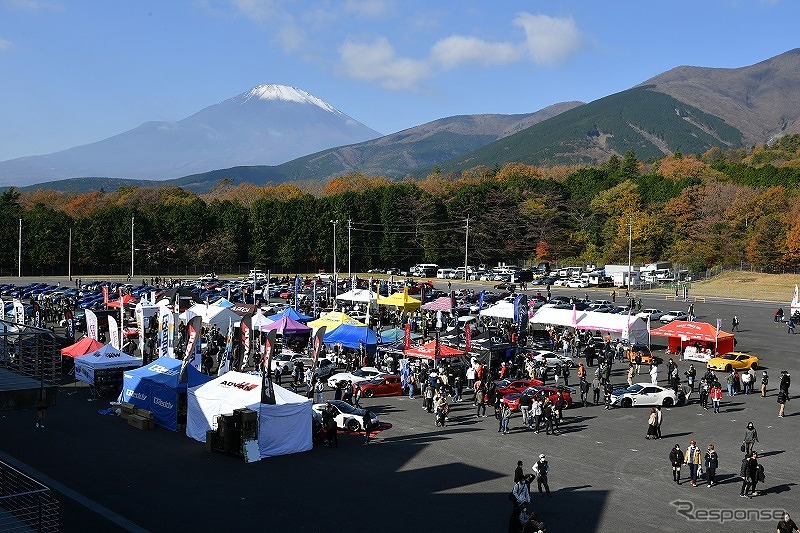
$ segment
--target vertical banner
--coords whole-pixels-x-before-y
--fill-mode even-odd
[[[0,320],[6,320],[5,302],[4,302],[2,298],[0,298]]]
[[[366,324],[368,328],[371,327],[371,307],[372,293],[373,279],[374,278],[370,277],[368,283],[367,292],[368,290],[367,297],[366,320]]]
[[[20,300],[15,298],[13,301],[14,319],[17,324],[25,324],[25,317],[24,306]]]
[[[465,351],[471,351],[472,347],[472,328],[470,324],[465,324],[464,328],[465,338]]]
[[[158,323],[158,357],[172,357],[170,349],[170,336],[172,329],[171,322],[173,314],[166,305],[161,305],[159,308]]]
[[[118,325],[116,319],[112,316],[108,316],[109,342],[112,347],[117,350],[120,350],[120,341],[119,330]]]
[[[97,317],[95,313],[89,309],[86,309],[85,313],[86,327],[87,336],[95,340],[98,340],[98,321]]]
[[[315,278],[312,282],[312,292],[313,308],[312,317],[316,320],[317,302],[317,282]]]
[[[232,321],[229,317],[229,324],[226,339],[226,344],[224,354],[221,360],[220,359],[217,376],[225,375],[230,369],[230,363],[232,358],[233,346],[233,326]]]
[[[427,285],[423,283],[420,283],[420,300],[423,305],[426,303],[425,298]]]
[[[187,324],[186,331],[187,340],[186,345],[186,349],[181,368],[180,382],[186,382],[186,373],[188,364],[193,360],[197,349],[197,345],[200,343],[200,339],[202,324],[202,317],[198,315],[190,319]]]
[[[527,331],[529,318],[528,307],[528,300],[527,295],[521,293],[514,301],[514,322],[519,325],[519,331],[522,333]]]
[[[252,329],[252,314],[248,314],[241,318],[240,327],[240,340],[241,352],[240,369],[245,368],[250,354]]]
[[[103,303],[106,308],[109,302],[109,290],[108,285],[103,285],[102,287]]]
[[[451,291],[449,297],[450,295],[450,303],[451,315],[456,318],[456,300],[455,291]]]
[[[322,351],[323,345],[323,341],[326,329],[326,326],[321,326],[317,331],[314,337],[313,344],[312,369],[316,368],[317,362]]]
[[[72,310],[68,309],[64,313],[66,324],[67,332],[67,336],[70,340],[74,342],[75,337],[74,318]]]
[[[294,308],[296,312],[298,309],[299,301],[300,283],[300,279],[299,275],[295,275],[294,290]]]
[[[38,302],[34,302],[33,305],[34,325],[37,329],[41,327],[41,308]]]
[[[143,306],[140,300],[135,307],[134,313],[138,334],[138,342],[137,342],[140,355],[144,356],[145,340],[145,330],[144,315]]]
[[[119,324],[120,330],[119,337],[121,342],[123,339],[123,335],[121,330],[124,326],[124,303],[123,296],[124,294],[123,289],[121,286],[118,288],[119,300]]]
[[[435,336],[435,342],[434,361],[439,360],[441,356],[440,332],[437,329]]]
[[[262,376],[261,403],[274,405],[276,402],[271,376],[271,365],[273,353],[276,341],[276,330],[272,329],[264,338],[263,359],[261,364]]]
[[[486,291],[487,290],[483,290],[479,293],[478,304],[478,316],[482,313],[484,302]]]
[[[403,325],[404,330],[403,335],[403,351],[411,349],[411,328],[409,323]]]

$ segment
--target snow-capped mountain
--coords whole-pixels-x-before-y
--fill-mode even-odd
[[[46,155],[24,157],[0,162],[0,186],[22,186],[34,183],[74,177],[114,177],[162,180],[215,169],[252,165],[277,165],[318,151],[377,138],[380,134],[348,116],[322,100],[297,88],[281,85],[262,85],[176,122],[147,122],[136,128],[104,140]]]

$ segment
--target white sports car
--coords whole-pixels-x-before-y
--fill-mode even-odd
[[[534,350],[532,352],[534,361],[540,362],[544,362],[548,368],[552,368],[558,365],[562,366],[566,364],[574,368],[576,365],[572,358],[567,356],[550,351],[544,350]]]
[[[641,406],[659,406],[670,407],[679,403],[678,398],[674,390],[647,383],[637,383],[628,388],[616,390],[612,392],[612,405],[624,407]]]
[[[341,400],[330,400],[329,402],[338,428],[345,429],[352,431],[359,431],[363,429],[363,418],[365,410],[357,408]],[[327,406],[326,402],[312,405],[312,409],[321,415]],[[371,426],[374,427],[379,424],[378,416],[371,412]]]
[[[335,388],[338,383],[342,381],[348,381],[353,384],[357,383],[357,382],[371,379],[378,376],[387,374],[374,367],[363,367],[352,372],[343,372],[337,373],[328,378],[327,385],[332,388]]]

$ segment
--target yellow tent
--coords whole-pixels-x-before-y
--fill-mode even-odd
[[[344,324],[355,326],[366,327],[366,324],[355,319],[344,313],[335,311],[326,314],[318,319],[310,322],[307,325],[315,330],[315,331],[321,327],[326,325],[326,332],[329,332]]]
[[[377,301],[378,305],[386,305],[401,308],[405,311],[410,311],[419,310],[421,306],[421,301],[412,297],[408,293],[408,289],[406,286],[403,291],[395,293],[385,298],[379,297]]]

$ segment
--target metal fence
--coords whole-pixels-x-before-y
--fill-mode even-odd
[[[27,475],[4,462],[0,461],[0,532],[27,532],[31,531],[46,532],[57,532],[59,528],[59,503],[52,493],[51,489]]]
[[[56,341],[52,332],[48,330],[25,325],[20,326],[0,319],[0,366],[17,374],[39,380],[45,385],[51,386],[61,384],[61,357],[56,345]]]

